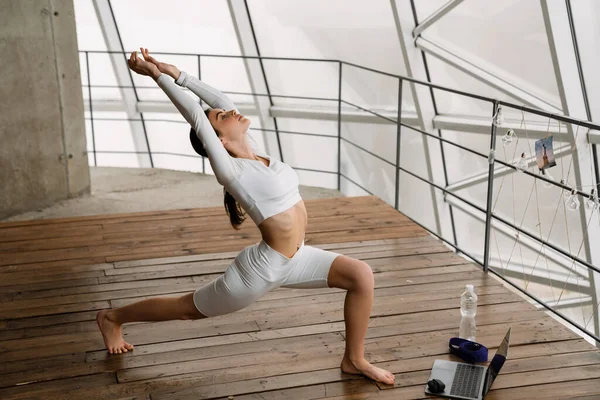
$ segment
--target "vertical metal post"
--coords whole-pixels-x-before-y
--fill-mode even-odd
[[[202,80],[201,69],[201,55],[198,54],[197,56],[198,74],[198,79],[201,80]],[[205,174],[205,157],[201,156],[202,162],[202,173]],[[200,104],[202,107],[202,99],[199,99]]]
[[[579,78],[581,85],[582,95],[588,121],[592,121],[593,118],[589,102],[589,98],[588,94],[580,55],[572,9],[571,0],[567,0],[566,3],[567,12],[575,56]],[[596,146],[592,144],[593,171],[594,169],[595,175],[596,185],[600,184],[600,174]],[[596,325],[596,333],[600,332],[600,325]],[[597,302],[594,298],[594,303],[597,304]]]
[[[490,150],[488,158],[489,167],[488,170],[488,179],[487,198],[486,211],[484,251],[484,272],[488,273],[490,253],[491,227],[492,211],[493,189],[494,172],[495,162],[496,131],[496,125],[493,123],[499,109],[496,99],[493,103],[493,107],[491,131]]]
[[[93,114],[92,96],[91,85],[91,80],[89,64],[89,54],[86,50],[85,54],[86,60],[87,76],[89,103],[90,115],[91,123],[92,145],[93,154],[94,158],[94,166],[97,166],[96,150],[95,141],[94,123]]]
[[[338,191],[342,190],[341,189],[341,108],[342,86],[342,63],[341,60],[338,64],[339,68],[339,72],[338,73],[339,77],[338,84]]]
[[[400,162],[401,140],[401,123],[402,121],[401,116],[402,100],[403,84],[403,80],[399,78],[398,91],[397,130],[397,138],[396,159],[395,190],[395,209],[398,210],[399,204],[399,182]]]
[[[241,50],[243,55],[256,55],[258,61],[262,78],[269,102],[269,107],[274,107],[274,102],[271,93],[262,56],[260,51],[256,34],[254,28],[253,22],[247,0],[240,0],[236,2],[240,5],[237,7],[232,7],[233,2],[231,0],[228,2],[230,5],[230,10]],[[252,37],[254,46],[245,46],[239,36],[240,19],[241,15],[234,12],[236,8],[241,7],[242,1],[245,9],[246,22]],[[284,162],[283,152],[282,150],[280,134],[276,117],[272,117],[273,125],[275,131],[278,149],[281,161]],[[253,75],[248,69],[248,74],[251,86],[254,90],[253,79]],[[244,48],[253,49],[248,53]]]

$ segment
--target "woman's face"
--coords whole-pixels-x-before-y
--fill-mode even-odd
[[[214,129],[219,133],[219,137],[227,142],[234,142],[238,141],[246,135],[249,126],[251,122],[250,120],[239,113],[235,110],[226,111],[222,109],[212,109],[209,113],[208,117]]]

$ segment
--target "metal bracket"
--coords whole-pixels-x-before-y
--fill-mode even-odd
[[[494,163],[495,159],[495,150],[493,149],[491,149],[488,156],[488,162],[490,165]]]

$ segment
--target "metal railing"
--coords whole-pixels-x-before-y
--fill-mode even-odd
[[[291,166],[297,170],[337,175],[337,186],[340,191],[342,178],[352,183],[367,193],[374,193],[342,172],[342,143],[345,143],[377,159],[394,168],[395,174],[394,208],[399,211],[400,173],[404,173],[475,209],[484,216],[485,231],[483,257],[483,262],[468,251],[461,248],[457,243],[454,219],[451,215],[453,237],[449,238],[424,226],[416,221],[416,217],[407,216],[443,242],[482,267],[485,272],[490,271],[516,289],[526,295],[545,308],[598,342],[598,309],[592,310],[597,332],[593,332],[525,289],[506,278],[494,268],[489,266],[492,225],[493,221],[499,222],[518,233],[556,252],[591,271],[600,272],[600,268],[552,243],[494,213],[492,208],[496,164],[517,171],[516,165],[495,158],[496,144],[498,133],[494,119],[502,107],[564,123],[593,130],[600,130],[600,125],[562,115],[557,115],[533,108],[437,85],[343,61],[299,58],[259,57],[179,53],[154,53],[161,55],[196,57],[199,77],[202,75],[202,60],[206,58],[220,58],[254,60],[292,61],[330,64],[337,68],[338,81],[337,98],[294,96],[269,93],[224,92],[229,94],[289,99],[294,99],[337,102],[337,135],[280,130],[275,123],[275,129],[253,129],[268,132],[275,133],[280,159],[285,160],[281,145],[280,134],[319,137],[337,140],[337,171],[320,170]],[[440,132],[436,135],[403,122],[402,112],[403,89],[406,83],[418,85],[487,103],[491,106],[490,117],[489,152],[485,154],[442,137]],[[402,166],[400,162],[401,146],[401,137],[406,130],[417,133],[429,138],[439,141],[443,162],[444,176],[447,177],[443,144],[452,146],[488,161],[486,206],[481,206],[447,189],[448,183],[446,178],[445,186],[437,184]],[[394,119],[343,99],[344,67],[350,67],[397,80],[398,90],[397,115]],[[348,106],[396,125],[396,139],[395,162],[390,161],[341,135],[343,118],[342,105]],[[94,86],[90,77],[89,58],[90,54],[104,54],[123,55],[124,64],[128,54],[117,52],[93,51],[81,51],[85,57],[88,80],[83,87],[87,89],[91,127],[92,147],[94,165],[97,165],[97,153],[146,154],[152,159],[152,154],[166,154],[174,156],[202,158],[196,155],[151,151],[144,123],[144,132],[148,146],[148,152],[133,151],[125,152],[101,150],[96,148],[96,132],[94,126],[94,121],[111,120],[149,122],[153,121],[179,123],[185,122],[160,119],[122,119],[94,117],[92,88],[109,88],[152,89],[147,87],[133,85],[114,86],[102,85]],[[526,170],[521,172],[528,176],[585,198],[593,199],[592,194],[560,182],[550,180]],[[594,147],[593,158],[596,186],[598,187],[598,162]],[[597,305],[598,299],[591,287],[593,306]],[[201,161],[205,173],[205,159]]]

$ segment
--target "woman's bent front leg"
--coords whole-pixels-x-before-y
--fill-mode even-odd
[[[364,358],[364,344],[374,297],[374,280],[372,271],[369,265],[359,260],[344,256],[339,256],[333,261],[328,277],[329,286],[347,290],[344,306],[344,315],[346,330],[346,350],[341,365],[343,372],[351,374],[362,374],[374,380],[388,384],[393,384],[395,379],[392,373],[372,365]]]

